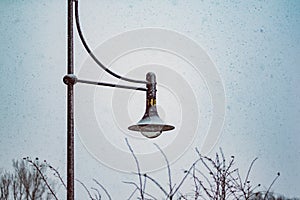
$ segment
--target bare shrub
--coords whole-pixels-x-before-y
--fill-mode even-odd
[[[11,173],[7,172],[2,173],[0,177],[0,200],[11,200],[9,199],[17,200],[37,200],[46,199],[48,200],[53,199],[57,199],[53,190],[54,186],[52,180],[47,180],[47,177],[44,175],[47,168],[45,164],[39,162],[38,159],[31,161],[31,165],[29,162],[25,161],[27,159],[23,160],[13,160],[13,164],[14,172]]]

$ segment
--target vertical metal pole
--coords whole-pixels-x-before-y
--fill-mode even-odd
[[[67,87],[67,200],[74,200],[74,93],[73,84],[68,84]],[[73,74],[74,72],[74,58],[73,51],[74,53],[73,38],[73,0],[67,0],[67,7],[68,11],[67,16],[67,73],[69,74]]]

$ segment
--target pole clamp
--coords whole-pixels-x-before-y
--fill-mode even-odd
[[[68,74],[63,77],[63,81],[66,85],[71,86],[75,85],[76,84],[78,79],[77,78],[74,74]]]

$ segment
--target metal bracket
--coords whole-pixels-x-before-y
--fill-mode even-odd
[[[76,84],[78,80],[76,76],[73,74],[68,74],[63,77],[63,82],[67,85],[75,85]]]

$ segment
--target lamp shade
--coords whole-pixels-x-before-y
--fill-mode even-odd
[[[128,129],[132,131],[136,131],[141,132],[142,135],[148,138],[154,138],[159,136],[163,131],[167,131],[172,130],[175,128],[174,126],[165,124],[161,118],[159,117],[156,106],[156,78],[154,73],[150,72],[146,74],[147,85],[146,106],[146,110],[144,115],[140,121],[135,125],[129,126]]]

